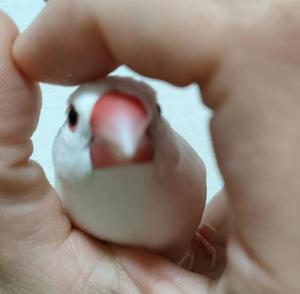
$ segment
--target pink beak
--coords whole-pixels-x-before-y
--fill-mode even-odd
[[[98,168],[138,161],[146,161],[152,159],[153,155],[153,149],[148,137],[146,139],[146,130],[149,124],[150,116],[146,108],[138,98],[128,95],[115,92],[109,92],[100,98],[95,105],[91,116],[90,125],[93,137],[90,148],[91,156],[91,160],[94,168]]]

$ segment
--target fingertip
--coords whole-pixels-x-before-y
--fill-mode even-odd
[[[19,69],[32,80],[53,84],[72,85],[77,85],[83,82],[94,80],[104,76],[117,67],[117,63],[110,61],[105,64],[102,62],[92,64],[88,59],[72,62],[68,62],[69,58],[73,60],[73,57],[68,55],[60,56],[57,62],[58,55],[44,50],[42,54],[42,49],[32,47],[29,43],[30,37],[27,40],[27,35],[20,35],[16,40],[13,46],[13,56]]]
[[[117,65],[101,40],[100,36],[101,32],[98,32],[98,27],[94,25],[92,20],[88,21],[80,22],[82,11],[75,10],[69,1],[52,1],[48,4],[37,18],[24,33],[20,34],[15,41],[13,49],[13,55],[16,62],[21,71],[27,76],[34,80],[50,83],[72,85],[105,76],[109,72],[113,70]]]

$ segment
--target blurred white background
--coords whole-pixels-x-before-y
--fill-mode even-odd
[[[208,195],[209,199],[222,187],[222,182],[215,160],[211,144],[211,140],[209,132],[209,126],[210,112],[200,101],[198,88],[194,85],[184,88],[177,88],[163,82],[146,79],[124,67],[120,67],[115,73],[120,75],[131,76],[140,79],[144,79],[156,89],[163,114],[175,129],[194,147],[205,163],[207,170]],[[52,142],[57,131],[64,120],[64,114],[67,97],[74,88],[49,85],[42,84],[43,102],[39,126],[33,137],[35,149],[33,155],[33,159],[38,161],[44,168],[51,183],[53,183],[53,169],[51,155]],[[42,0],[0,0],[0,9],[4,11],[12,17],[19,27],[20,31],[24,31],[40,11],[45,5]]]

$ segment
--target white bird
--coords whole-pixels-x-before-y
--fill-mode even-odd
[[[205,204],[206,189],[204,168],[201,160],[189,144],[173,130],[161,115],[159,107],[156,102],[156,94],[147,84],[127,78],[115,77],[108,77],[104,79],[82,85],[69,97],[68,105],[67,120],[60,129],[54,142],[53,155],[57,188],[64,208],[75,225],[98,239],[125,245],[141,247],[162,254],[177,264],[181,262],[188,252],[191,240],[194,236],[200,222]]]

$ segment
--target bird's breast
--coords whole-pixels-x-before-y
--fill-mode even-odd
[[[174,205],[174,190],[169,187],[164,181],[160,181],[155,172],[155,168],[153,163],[149,163],[127,166],[123,166],[116,168],[110,168],[94,171],[90,176],[78,181],[71,183],[59,182],[63,205],[75,223],[84,230],[101,239],[123,244],[136,245],[145,246],[145,241],[150,248],[161,248],[167,243],[172,241],[176,232],[174,226],[178,228],[180,224],[176,224],[181,215],[180,211],[185,210],[184,205]]]

